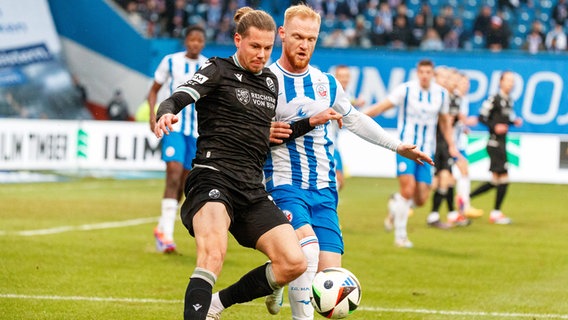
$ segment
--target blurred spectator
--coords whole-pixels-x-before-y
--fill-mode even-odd
[[[566,2],[566,0],[557,0],[557,2],[552,9],[552,13],[551,16],[553,19],[555,23],[560,25],[565,26],[568,18],[568,6]]]
[[[458,47],[461,48],[466,48],[470,47],[471,36],[471,32],[465,28],[463,24],[463,20],[460,18],[455,18],[453,24],[452,28],[451,30],[455,32],[457,34],[458,40]]]
[[[443,40],[443,45],[444,49],[453,50],[457,50],[460,46],[459,36],[455,29],[451,29],[446,35]]]
[[[424,1],[421,6],[420,9],[419,13],[424,16],[425,24],[427,28],[435,26],[434,25],[434,15],[433,15],[431,7],[428,2]]]
[[[422,50],[429,51],[440,51],[444,50],[444,45],[439,35],[435,29],[433,28],[428,28],[426,32],[425,36],[420,45],[420,49]]]
[[[107,111],[108,119],[116,121],[124,121],[128,120],[129,116],[128,108],[127,104],[122,95],[121,90],[116,90],[114,95],[112,99],[109,103],[107,107]]]
[[[409,45],[412,47],[419,47],[426,34],[427,27],[425,23],[425,19],[423,13],[419,13],[414,16],[414,20],[411,26],[411,34],[412,36]]]
[[[140,14],[137,2],[133,0],[126,3],[126,12],[128,19],[128,20],[133,27],[141,34],[145,34],[146,24],[146,23],[142,15]]]
[[[379,11],[377,15],[380,19],[380,24],[387,34],[391,33],[393,29],[393,14],[390,7],[389,7],[388,3],[382,2],[381,2],[379,6]]]
[[[184,0],[174,0],[173,2],[168,0],[168,4],[166,8],[167,21],[166,30],[169,36],[173,37],[178,38],[183,36],[183,30],[187,27],[188,23],[188,14],[186,10],[185,11],[186,3]]]
[[[395,19],[392,33],[390,35],[390,47],[394,49],[406,49],[411,41],[412,36],[411,31],[407,23],[407,16],[397,15]]]
[[[563,30],[563,26],[559,24],[556,24],[553,29],[550,30],[546,35],[545,42],[545,46],[548,51],[558,53],[566,50],[567,46],[567,37]]]
[[[492,11],[491,7],[485,4],[480,10],[474,21],[473,31],[475,36],[479,36],[484,37],[488,34],[490,28]]]
[[[434,24],[434,28],[437,32],[440,38],[444,39],[451,29],[451,27],[448,23],[446,18],[444,16],[438,15],[435,19]]]
[[[396,12],[394,16],[396,20],[397,17],[404,17],[406,26],[410,26],[410,21],[408,13],[408,9],[406,5],[403,2],[396,7]]]
[[[525,42],[523,46],[523,49],[528,51],[529,53],[534,54],[535,54],[545,49],[543,40],[537,29],[532,28],[530,32],[527,36]]]
[[[364,17],[361,15],[357,17],[353,35],[351,41],[352,46],[367,48],[371,46],[371,43],[369,31],[367,27],[367,22]]]
[[[378,16],[375,16],[373,25],[371,29],[370,38],[372,45],[377,46],[382,46],[387,44],[389,34],[384,25],[382,22],[382,19],[380,15],[376,15]]]
[[[217,31],[214,39],[216,44],[220,44],[229,45],[233,43],[233,32],[232,19],[225,16],[222,20]]]
[[[492,51],[496,52],[500,51],[504,49],[508,49],[509,45],[509,40],[506,29],[503,27],[504,22],[501,18],[497,16],[492,16],[490,24],[490,28],[486,36],[486,48]]]
[[[350,43],[349,39],[341,28],[335,28],[328,36],[323,39],[323,41],[322,45],[325,47],[341,48],[345,48],[349,47]]]

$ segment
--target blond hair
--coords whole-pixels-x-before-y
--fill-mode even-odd
[[[243,37],[247,37],[250,27],[254,27],[260,30],[267,31],[271,31],[276,32],[276,25],[273,18],[269,14],[262,10],[255,10],[250,7],[246,6],[237,10],[234,16],[234,20],[236,24],[236,33],[240,34]]]
[[[284,15],[285,19],[284,18],[284,23],[286,26],[286,22],[294,18],[294,17],[315,19],[319,26],[321,23],[321,18],[320,14],[310,7],[304,4],[300,4],[291,6],[286,10]]]

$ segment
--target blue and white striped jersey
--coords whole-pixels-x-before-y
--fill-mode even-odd
[[[292,185],[304,189],[316,190],[328,187],[335,188],[336,186],[333,138],[329,129],[331,122],[319,126],[308,133],[284,144],[272,148],[265,165],[265,182],[268,190],[280,185]],[[290,123],[309,117],[333,106],[334,110],[343,115],[347,115],[353,108],[347,96],[335,78],[330,74],[325,73],[311,66],[306,72],[299,74],[293,74],[286,71],[276,62],[269,67],[277,76],[279,83],[279,92],[275,120]]]
[[[186,51],[166,55],[161,61],[154,74],[154,79],[157,83],[162,84],[162,89],[160,90],[157,103],[159,103],[171,95],[177,87],[191,79],[193,75],[208,59],[201,54],[198,59],[190,59],[186,57]],[[196,137],[198,136],[197,129],[197,113],[193,104],[183,109],[178,115],[181,119],[174,126],[174,131],[181,132],[185,135]]]
[[[436,141],[436,130],[439,114],[445,114],[449,112],[449,98],[447,90],[435,83],[431,83],[428,91],[422,88],[417,80],[402,83],[398,86],[386,98],[398,107],[398,123],[397,123],[399,138],[405,143],[417,145],[419,149],[429,155],[433,155],[435,151]]]

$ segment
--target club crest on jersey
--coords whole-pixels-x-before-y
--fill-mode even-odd
[[[267,85],[272,92],[275,92],[276,88],[275,90],[275,85],[272,79],[268,77],[267,76],[266,81]]]
[[[321,84],[316,87],[316,91],[320,97],[325,98],[329,97],[328,96],[328,92],[326,86],[322,84]]]
[[[282,211],[285,216],[288,220],[288,221],[292,221],[293,217],[293,215],[291,211],[287,210],[284,210]]]
[[[237,88],[235,89],[237,100],[243,104],[243,105],[247,105],[250,102],[251,98],[249,91],[246,89],[241,88]]]

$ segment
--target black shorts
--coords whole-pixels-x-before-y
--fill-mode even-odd
[[[183,204],[180,213],[182,222],[192,236],[194,236],[192,221],[194,216],[206,202],[222,202],[225,206],[231,220],[229,230],[241,245],[250,248],[255,248],[258,240],[264,233],[281,224],[290,224],[282,212],[275,204],[263,185],[259,183],[258,188],[250,189],[219,171],[206,168],[194,168],[190,173],[185,187],[186,193],[186,199]]]
[[[435,168],[435,174],[443,170],[449,170],[451,173],[451,169],[456,160],[450,155],[449,148],[446,142],[441,142],[443,143],[438,142],[436,148],[436,152],[434,156]]]
[[[508,166],[506,149],[504,143],[499,143],[494,146],[488,145],[486,149],[490,159],[490,167],[489,171],[499,174],[503,174],[508,172],[507,170]]]

